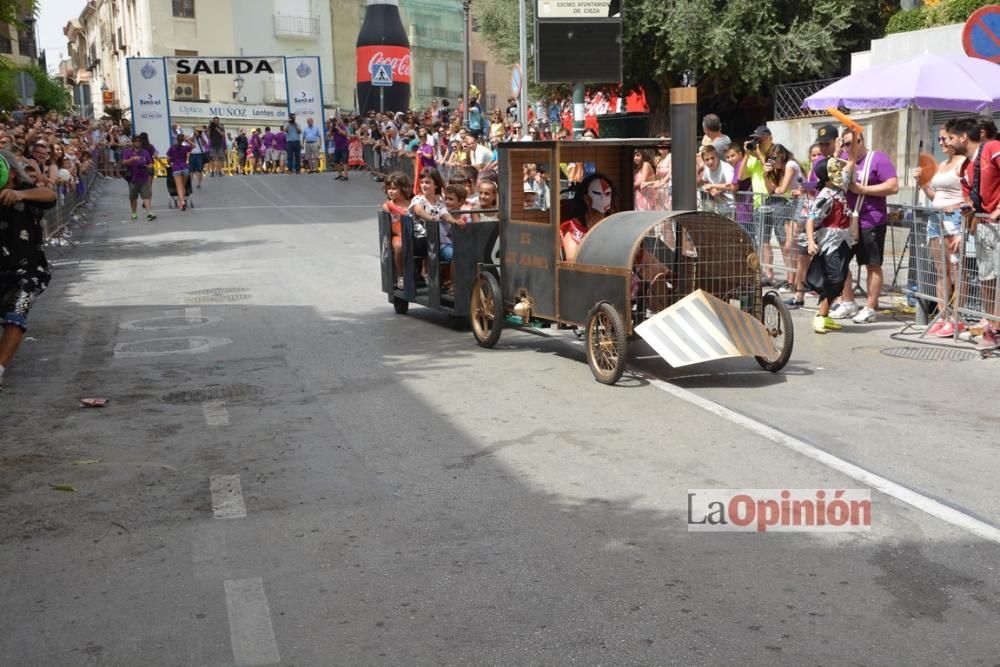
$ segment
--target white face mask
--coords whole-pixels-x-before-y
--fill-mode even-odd
[[[595,180],[588,186],[588,194],[591,199],[591,208],[600,213],[605,214],[611,209],[611,191],[609,186],[603,181],[599,180]]]

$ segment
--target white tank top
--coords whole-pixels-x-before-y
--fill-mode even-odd
[[[931,188],[936,192],[932,202],[932,207],[940,210],[956,208],[964,202],[960,177],[957,169],[937,172],[930,181]]]

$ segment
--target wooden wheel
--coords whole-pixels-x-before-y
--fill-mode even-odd
[[[500,338],[504,320],[503,302],[499,284],[495,276],[487,272],[481,272],[477,278],[473,286],[470,298],[469,318],[474,336],[477,342],[481,347],[490,348],[494,347]]]
[[[588,321],[586,333],[587,361],[596,380],[605,384],[614,384],[619,380],[624,371],[627,355],[627,345],[625,329],[621,316],[611,304],[602,301],[592,312]]]
[[[762,321],[770,336],[775,348],[779,354],[775,360],[771,361],[759,356],[755,357],[758,363],[762,368],[771,372],[776,372],[782,369],[789,361],[792,351],[794,340],[794,328],[790,312],[786,304],[784,304],[776,292],[770,291],[763,296]]]

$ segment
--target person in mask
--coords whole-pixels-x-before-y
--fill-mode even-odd
[[[584,178],[575,189],[573,201],[575,205],[575,215],[560,224],[560,233],[566,261],[571,262],[575,261],[579,247],[588,231],[612,212],[615,193],[611,180],[602,174],[594,173]]]

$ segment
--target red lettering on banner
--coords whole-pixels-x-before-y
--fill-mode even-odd
[[[371,82],[371,68],[377,64],[391,64],[393,72],[393,83],[411,83],[411,54],[409,48],[389,45],[378,45],[374,46],[363,46],[356,49],[357,68],[356,73],[357,83]]]

